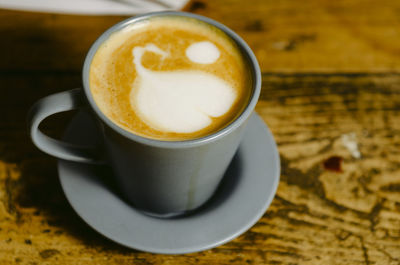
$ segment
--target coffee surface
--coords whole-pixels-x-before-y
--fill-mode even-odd
[[[100,46],[91,63],[89,77],[90,88],[95,101],[103,113],[117,125],[135,134],[154,139],[171,141],[193,139],[208,135],[225,127],[237,117],[247,105],[251,92],[252,82],[250,72],[246,61],[236,44],[223,32],[211,25],[191,18],[171,17],[158,17],[136,23],[114,33]]]

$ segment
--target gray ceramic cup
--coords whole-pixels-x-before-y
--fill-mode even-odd
[[[107,164],[113,169],[115,182],[120,189],[120,193],[135,207],[143,212],[161,217],[167,217],[186,213],[197,208],[206,202],[215,192],[239,145],[248,119],[252,113],[259,97],[261,84],[261,73],[256,59],[250,48],[240,37],[227,27],[215,21],[205,17],[189,13],[172,11],[146,14],[130,18],[115,25],[102,34],[91,47],[86,57],[83,68],[83,89],[76,89],[51,95],[39,100],[32,108],[29,114],[28,123],[30,134],[34,144],[43,151],[57,158],[77,162]],[[253,80],[251,97],[246,107],[237,119],[217,132],[202,138],[182,141],[163,141],[150,139],[139,136],[125,130],[118,126],[105,116],[96,104],[90,90],[89,81],[89,69],[94,55],[101,44],[109,38],[110,34],[136,22],[159,16],[169,16],[188,17],[200,20],[219,28],[234,40],[242,51],[248,61]],[[86,146],[77,146],[48,137],[39,130],[39,124],[47,117],[53,114],[80,108],[84,108],[93,114],[98,123],[103,139],[99,146],[94,147]]]

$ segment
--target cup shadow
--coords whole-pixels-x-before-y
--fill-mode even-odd
[[[217,189],[211,198],[204,204],[195,210],[191,211],[184,215],[176,217],[174,218],[189,218],[193,216],[206,214],[216,210],[228,200],[235,191],[239,185],[240,181],[242,177],[243,167],[242,156],[242,152],[239,145],[239,147],[230,164],[226,172]]]
[[[196,209],[177,216],[167,217],[167,218],[150,215],[149,216],[154,218],[169,219],[178,219],[195,217],[197,215],[202,215],[216,210],[229,199],[232,194],[234,193],[238,186],[242,177],[242,159],[241,157],[242,153],[239,147],[217,189],[210,199],[200,207]],[[108,166],[98,166],[93,169],[97,177],[97,181],[101,182],[101,185],[127,204],[132,206],[133,210],[138,210],[130,202],[126,200],[119,190],[117,183],[114,181],[112,168]],[[142,214],[146,214],[143,211]]]

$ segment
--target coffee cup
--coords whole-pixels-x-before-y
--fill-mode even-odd
[[[29,131],[33,142],[41,151],[60,159],[82,163],[107,164],[113,169],[113,177],[123,197],[137,209],[145,213],[160,217],[181,215],[195,210],[212,197],[223,177],[240,143],[248,120],[254,109],[260,94],[261,76],[257,60],[248,45],[235,33],[225,26],[209,18],[185,12],[166,11],[140,15],[124,20],[104,32],[94,43],[87,54],[82,71],[83,88],[54,94],[41,99],[31,108],[28,118]],[[49,137],[39,130],[40,123],[50,115],[75,109],[89,111],[97,122],[102,141],[101,146],[77,146]],[[177,49],[178,45],[185,47]],[[172,44],[165,41],[177,42]]]

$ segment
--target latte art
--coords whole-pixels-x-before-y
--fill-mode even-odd
[[[149,44],[144,47],[137,47],[133,48],[134,63],[137,75],[130,94],[130,100],[132,107],[145,123],[154,129],[168,132],[191,133],[202,129],[208,126],[212,123],[211,117],[218,117],[224,114],[229,110],[236,98],[236,93],[233,87],[220,78],[209,73],[196,70],[154,71],[149,70],[144,67],[141,62],[142,57],[145,52],[152,52],[158,54],[163,59],[171,55],[163,51],[153,44]],[[203,62],[213,56],[213,54],[208,54],[206,49],[203,53]],[[195,55],[199,58],[202,58],[200,53]]]
[[[191,18],[180,18],[172,16],[165,16],[146,20],[132,24],[113,34],[98,48],[92,60],[89,73],[89,84],[94,100],[102,112],[113,122],[122,128],[132,133],[149,138],[168,141],[190,140],[211,134],[230,124],[245,108],[252,92],[252,81],[247,62],[237,45],[225,33],[211,25]]]

